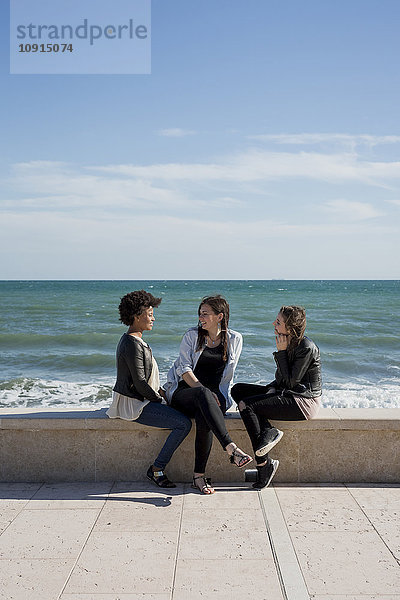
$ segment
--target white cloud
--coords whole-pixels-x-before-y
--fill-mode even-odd
[[[327,154],[312,152],[300,152],[296,153],[282,152],[271,152],[253,149],[232,156],[222,157],[218,162],[208,163],[167,163],[142,166],[125,164],[89,168],[101,172],[142,178],[168,181],[189,180],[194,182],[203,181],[212,181],[251,182],[296,178],[325,181],[336,183],[352,181],[373,185],[382,185],[382,179],[400,179],[400,162],[377,162],[362,160],[352,153]]]
[[[140,178],[110,177],[103,174],[93,174],[72,165],[66,165],[66,163],[33,161],[29,163],[19,163],[14,166],[12,175],[8,183],[13,192],[18,192],[21,197],[17,201],[13,200],[3,201],[2,206],[8,208],[18,206],[22,208],[51,208],[61,210],[71,210],[85,206],[94,208],[107,207],[114,209],[136,209],[157,207],[161,205],[169,208],[184,206],[187,201],[186,195],[177,190],[171,190]]]
[[[365,145],[369,147],[385,144],[393,144],[400,143],[400,136],[394,135],[385,135],[381,136],[366,134],[322,133],[302,133],[298,134],[263,134],[248,136],[248,139],[251,139],[268,142],[274,142],[278,144],[299,145],[309,145],[329,143],[330,144],[342,144],[354,148],[359,145]]]
[[[383,215],[373,204],[359,200],[360,192],[354,185],[378,186],[384,188],[394,187],[400,177],[400,162],[365,161],[353,153],[326,154],[314,152],[272,152],[251,149],[237,154],[225,156],[208,163],[172,163],[141,165],[132,164],[84,166],[48,161],[35,161],[16,164],[8,181],[8,199],[3,199],[2,208],[12,211],[16,206],[21,210],[52,210],[68,212],[85,209],[90,210],[114,212],[119,210],[128,214],[158,211],[166,216],[178,211],[193,214],[193,210],[208,207],[218,209],[228,208],[237,220],[243,219],[243,206],[251,207],[262,198],[264,202],[262,217],[268,210],[267,198],[277,206],[283,197],[276,184],[271,196],[271,182],[285,184],[286,195],[288,186],[292,186],[291,196],[302,201],[315,182],[331,186],[351,184],[352,197],[325,204],[325,210],[339,218],[364,220]]]
[[[192,277],[224,278],[247,277],[294,277],[363,276],[394,276],[398,246],[398,186],[400,175],[400,162],[368,160],[357,152],[306,152],[298,147],[282,152],[276,147],[273,152],[254,148],[211,159],[207,162],[183,162],[142,165],[128,164],[83,166],[53,161],[33,161],[15,165],[2,192],[2,207],[6,209],[1,225],[0,239],[8,271],[2,276],[23,277],[72,277],[159,278]],[[215,240],[219,240],[229,251],[227,260],[215,261]],[[373,261],[387,264],[386,273],[370,270]],[[138,244],[144,249],[143,261],[131,261]],[[200,253],[184,252],[197,241],[200,245]],[[378,196],[374,187],[397,189],[388,193],[380,188]],[[32,221],[32,211],[40,211],[40,217]],[[302,261],[293,261],[301,248]],[[278,247],[281,261],[275,260]],[[315,205],[315,197],[324,200]],[[337,259],[337,251],[345,258]],[[343,198],[329,199],[342,194]],[[353,263],[347,263],[351,254]]]
[[[192,130],[187,130],[179,128],[169,128],[158,131],[160,132],[157,133],[161,136],[178,138],[192,135],[196,134],[196,132]]]
[[[322,208],[329,212],[333,217],[333,215],[344,221],[357,221],[384,216],[384,214],[369,203],[353,201],[349,201],[344,199],[337,199],[325,203]]]
[[[238,199],[228,196],[221,196],[223,197],[219,197],[215,198],[212,202],[212,205],[216,207],[220,207],[233,208],[239,206],[243,206],[244,202]]]

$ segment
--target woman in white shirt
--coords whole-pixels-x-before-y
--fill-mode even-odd
[[[172,407],[195,419],[196,425],[195,454],[195,462],[193,480],[193,487],[204,494],[211,494],[215,491],[205,473],[206,466],[211,449],[213,434],[216,436],[222,447],[228,454],[232,463],[241,468],[248,464],[253,459],[237,447],[232,440],[225,426],[224,414],[232,403],[230,392],[234,373],[242,348],[242,336],[238,332],[228,329],[229,317],[229,305],[223,297],[219,295],[203,298],[198,310],[199,322],[198,326],[188,330],[182,339],[179,357],[169,371],[165,390]]]

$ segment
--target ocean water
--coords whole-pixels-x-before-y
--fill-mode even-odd
[[[126,292],[143,288],[164,299],[155,313],[156,319],[153,331],[143,334],[151,346],[160,368],[161,382],[165,381],[168,369],[178,354],[180,340],[186,329],[197,324],[197,309],[202,296],[221,292],[229,301],[231,312],[230,327],[241,332],[244,338],[244,347],[234,381],[266,383],[273,379],[274,365],[272,355],[275,345],[272,323],[282,304],[299,304],[307,308],[307,334],[320,346],[323,372],[323,405],[334,407],[400,407],[400,348],[398,326],[400,319],[400,281],[256,281],[0,281],[1,306],[0,313],[0,407],[76,406],[101,408],[109,405],[115,374],[115,347],[125,328],[118,320],[118,301]]]

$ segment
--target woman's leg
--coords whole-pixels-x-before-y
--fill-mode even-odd
[[[231,390],[231,396],[238,405],[240,401],[250,397],[266,394],[268,390],[268,386],[253,384],[242,383],[238,383],[233,386]]]
[[[175,451],[191,430],[191,420],[180,412],[166,405],[153,402],[149,402],[144,408],[140,416],[136,421],[141,424],[166,429],[172,429],[153,464],[157,469],[162,470],[166,467],[172,456]]]
[[[272,427],[268,419],[288,421],[299,420],[304,420],[305,418],[294,398],[289,396],[283,396],[275,394],[264,395],[251,396],[243,400],[246,406],[240,412],[241,416],[249,435],[254,451],[259,447],[261,442],[266,442],[264,438],[268,437],[268,432]],[[268,460],[268,453],[260,457],[256,455],[256,460],[259,465]],[[283,435],[277,430],[273,433]]]
[[[178,389],[174,394],[172,400],[172,406],[187,415],[194,416],[196,424],[195,453],[195,473],[204,473],[212,445],[212,432],[216,436],[224,450],[228,444],[233,443],[226,428],[223,414],[209,388],[201,387]]]
[[[254,451],[257,449],[259,440],[261,433],[265,427],[271,427],[267,420],[266,423],[260,421],[257,414],[253,411],[245,411],[239,411],[248,434]],[[268,387],[254,384],[238,383],[233,386],[231,390],[231,394],[234,401],[239,405],[240,402],[255,397],[260,398],[265,398]]]

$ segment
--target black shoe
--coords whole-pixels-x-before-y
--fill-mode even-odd
[[[283,435],[283,432],[278,429],[274,427],[268,429],[260,436],[260,440],[257,448],[255,451],[256,456],[260,457],[264,456],[279,442]]]
[[[255,489],[261,489],[268,486],[272,480],[279,466],[279,460],[272,459],[265,465],[261,466],[257,466],[257,481],[251,486]]]
[[[153,472],[152,466],[150,466],[147,472],[147,477],[152,481],[159,487],[166,488],[175,488],[176,486],[174,483],[169,480],[162,470],[157,471]]]

